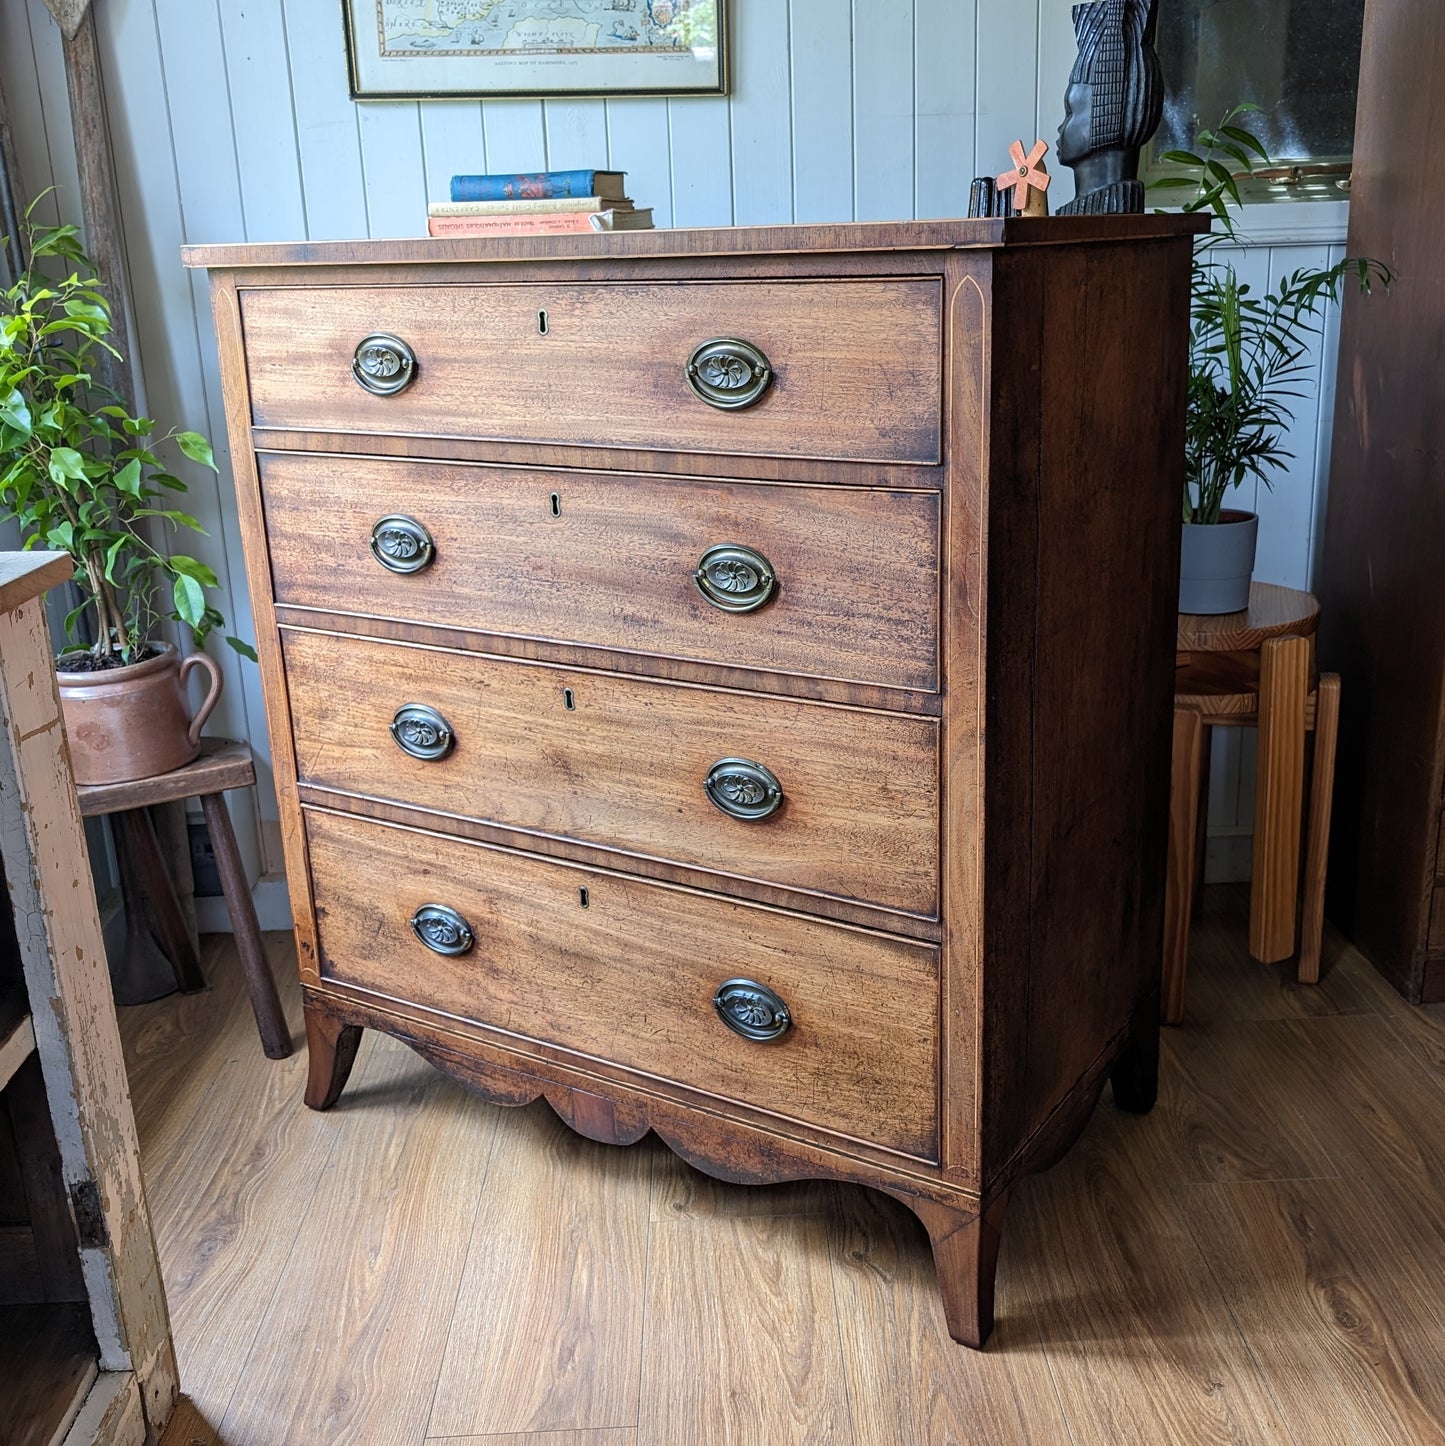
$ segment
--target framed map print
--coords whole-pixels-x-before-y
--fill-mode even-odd
[[[725,0],[343,0],[352,99],[410,99],[453,96],[540,96],[594,94],[717,94],[725,91]]]

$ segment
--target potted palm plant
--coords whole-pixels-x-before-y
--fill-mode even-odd
[[[181,552],[163,552],[150,541],[149,529],[203,531],[194,516],[170,504],[186,487],[160,455],[172,445],[193,461],[214,469],[211,447],[201,434],[173,429],[160,434],[151,419],[134,416],[94,379],[101,352],[113,354],[110,308],[72,226],[37,229],[27,221],[26,268],[0,296],[0,515],[19,521],[26,543],[69,553],[80,600],[65,621],[70,647],[56,660],[61,702],[78,783],[118,782],[168,771],[196,757],[201,728],[220,694],[221,670],[202,649],[208,636],[224,619],[205,599],[218,580],[204,563]],[[186,675],[197,667],[210,675],[209,695],[193,716],[185,690]],[[187,628],[196,650],[183,660],[160,633],[166,620]],[[250,646],[231,636],[231,647],[254,659]]]
[[[1237,181],[1270,159],[1260,140],[1239,120],[1257,107],[1245,105],[1230,111],[1216,129],[1200,131],[1196,151],[1170,151],[1160,157],[1177,171],[1154,184],[1157,189],[1188,188],[1184,211],[1212,211],[1217,228],[1197,243],[1193,270],[1180,607],[1182,612],[1216,614],[1247,608],[1258,527],[1258,515],[1225,506],[1231,491],[1252,477],[1268,487],[1293,455],[1284,443],[1309,370],[1307,357],[1328,303],[1338,300],[1343,283],[1352,275],[1367,293],[1376,281],[1388,286],[1392,275],[1382,263],[1366,258],[1346,258],[1328,269],[1297,269],[1257,296],[1218,248],[1236,240],[1236,212],[1242,201]]]

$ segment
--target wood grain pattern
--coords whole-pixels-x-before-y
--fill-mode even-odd
[[[638,1418],[644,1296],[647,1276],[649,1153],[636,1149],[615,1149],[580,1138],[540,1104],[497,1138],[479,1208],[480,1221],[464,1266],[427,1428],[429,1437],[486,1436],[634,1426]],[[534,1224],[538,1201],[555,1202],[553,1224],[568,1247],[560,1253],[538,1237]]]
[[[805,1216],[741,1220],[729,1217],[655,1225],[651,1237],[645,1327],[647,1340],[667,1345],[649,1350],[644,1359],[638,1446],[673,1446],[682,1441],[714,1446],[736,1441],[831,1443],[851,1437],[826,1227],[818,1218]],[[773,1324],[764,1336],[751,1332],[747,1323],[764,1318]]]
[[[364,1059],[349,1107],[357,1117],[327,1169],[309,1171],[316,1192],[306,1210],[292,1214],[279,1234],[292,1246],[285,1267],[286,1289],[269,1299],[252,1336],[288,1343],[281,1355],[255,1354],[245,1363],[219,1430],[224,1442],[326,1441],[341,1446],[421,1443],[436,1376],[455,1301],[456,1267],[470,1238],[484,1186],[496,1115],[478,1116],[476,1104],[453,1086],[437,1092],[427,1066],[400,1051],[379,1054],[373,1067]],[[337,1115],[309,1119],[338,1145]]]
[[[1318,602],[1310,593],[1273,584],[1252,582],[1249,607],[1241,613],[1210,615],[1178,614],[1177,647],[1180,652],[1248,653],[1258,651],[1266,639],[1281,636],[1312,636],[1317,629],[1321,610]]]
[[[243,742],[208,737],[201,739],[201,754],[193,763],[154,778],[78,787],[77,791],[82,817],[92,817],[128,809],[151,806],[255,785],[255,770],[250,746]]]
[[[495,660],[439,651],[287,630],[283,634],[300,783],[397,801],[434,811],[677,861],[722,873],[934,916],[938,908],[938,726],[936,722]],[[755,760],[777,776],[785,797],[776,813],[756,822],[729,818],[710,800],[703,784],[714,764],[731,757]],[[395,744],[388,731],[396,713],[411,704],[440,711],[456,741],[443,760],[417,760]]]
[[[925,1234],[902,1206],[877,1192],[843,1189],[829,1218],[830,1246],[854,1437],[861,1446],[910,1446],[923,1442],[963,1446],[1011,1446],[1026,1440],[1067,1440],[1068,1430],[1020,1278],[1006,1267],[1000,1274],[995,1347],[985,1364],[961,1354],[951,1340],[936,1292],[929,1290],[930,1252]]]
[[[1319,978],[1325,904],[1325,891],[1338,733],[1341,682],[1337,674],[1321,675],[1314,695],[1317,702],[1312,763],[1308,828],[1305,852],[1298,976],[1302,983],[1316,983]]]
[[[407,240],[194,245],[182,247],[182,263],[189,267],[238,268],[308,265],[388,265],[413,263],[675,256],[685,258],[813,251],[890,252],[903,247],[930,249],[1061,244],[1192,235],[1208,230],[1209,219],[1197,215],[1074,217],[1064,222],[1037,219],[928,221],[668,229],[646,232],[496,238],[427,238]]]
[[[312,426],[348,432],[393,432],[714,452],[930,463],[939,461],[940,300],[937,280],[648,286],[635,284],[364,288],[242,291],[253,422],[261,426]],[[721,413],[692,394],[684,370],[694,348],[716,337],[738,337],[763,351],[776,377],[760,401],[745,410]],[[351,376],[353,351],[372,332],[399,336],[417,353],[416,380],[398,396],[372,397]],[[549,318],[545,336],[537,320],[543,310]]]
[[[1250,951],[1263,962],[1272,963],[1295,953],[1304,794],[1305,724],[1306,704],[1311,688],[1312,645],[1306,637],[1291,636],[1267,638],[1261,648],[1257,770],[1250,926]]]
[[[924,493],[648,479],[644,477],[270,453],[259,458],[276,595],[279,604],[589,645],[594,647],[924,690],[938,687],[938,497]],[[776,597],[755,614],[726,614],[705,601],[692,576],[707,549],[726,543],[746,545],[765,555],[780,579]],[[398,512],[421,522],[436,543],[436,561],[422,572],[400,577],[381,568],[370,551],[371,528],[382,517]]]
[[[307,823],[326,977],[478,1022],[517,1037],[541,1040],[759,1107],[930,1160],[937,1150],[937,951],[924,946],[423,834],[310,810]],[[770,1046],[743,1039],[720,1023],[710,1003],[717,986],[742,974],[778,991],[793,1013],[794,1027]],[[417,908],[432,901],[458,909],[470,923],[478,941],[471,954],[449,959],[431,953],[413,937],[408,923]],[[390,883],[382,896],[370,885],[378,870]]]
[[[1162,1021],[1167,1024],[1180,1024],[1184,1016],[1189,940],[1196,884],[1195,851],[1198,844],[1201,784],[1205,731],[1198,713],[1175,705],[1172,759],[1170,824],[1165,904],[1165,927],[1162,996]]]
[[[1409,151],[1416,137],[1435,133],[1445,118],[1445,93],[1424,81],[1445,64],[1445,39],[1429,0],[1369,4],[1363,36],[1347,254],[1381,258],[1398,276],[1387,299],[1348,288],[1343,300],[1329,490],[1318,589],[1323,607],[1320,664],[1342,676],[1342,708],[1331,871],[1331,912],[1370,959],[1414,1003],[1445,983],[1427,944],[1445,792],[1445,614],[1438,578],[1445,547],[1445,488],[1440,467],[1441,417],[1419,387],[1392,385],[1392,377],[1428,377],[1445,315],[1445,262],[1438,243],[1445,206],[1445,158],[1431,149],[1416,164]]]

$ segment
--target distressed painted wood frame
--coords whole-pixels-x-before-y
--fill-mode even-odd
[[[587,0],[577,17],[543,16],[531,0],[500,0],[493,5],[449,5],[443,0],[341,0],[350,93],[353,100],[410,100],[461,97],[716,95],[726,92],[727,73],[725,40],[727,0]],[[470,8],[484,13],[462,16]]]
[[[61,1160],[62,1177],[80,1225],[80,1255],[99,1352],[100,1376],[80,1412],[86,1434],[66,1438],[115,1446],[138,1446],[161,1435],[178,1399],[178,1379],[167,1308],[139,1164],[139,1148],[85,842],[59,706],[43,600],[44,590],[69,578],[74,567],[68,556],[34,552],[0,554],[0,846],[30,1003],[36,1044]]]

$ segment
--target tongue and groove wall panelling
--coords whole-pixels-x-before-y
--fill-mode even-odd
[[[421,101],[356,104],[349,99],[338,3],[292,0],[101,0],[97,12],[135,302],[137,346],[149,414],[206,431],[217,447],[222,479],[187,467],[191,505],[210,535],[184,541],[222,580],[217,602],[239,636],[252,636],[204,278],[185,274],[177,257],[181,243],[424,234],[426,200],[444,198],[453,171],[515,171],[597,164],[628,172],[629,193],[664,226],[959,215],[972,177],[1002,170],[1010,140],[1055,139],[1074,46],[1068,3],[1046,0],[734,0],[730,12],[730,95],[721,97]],[[60,37],[41,0],[0,0],[0,66],[29,191],[61,187],[39,215],[74,219],[78,195]],[[1317,548],[1330,406],[1311,393],[1299,401],[1292,445],[1297,455],[1273,492],[1239,497],[1262,514],[1260,578],[1307,586]],[[252,740],[263,776],[256,812],[241,795],[233,800],[248,868],[279,880],[280,860],[257,670],[218,647],[228,684],[214,728]],[[1248,743],[1235,731],[1222,729],[1212,797],[1217,870],[1239,873],[1251,821]],[[1288,220],[1319,208],[1268,207],[1267,241],[1244,252],[1252,277],[1326,259],[1345,228],[1340,206],[1335,235],[1308,221],[1293,235]],[[287,922],[281,884],[257,892],[266,924]],[[1320,353],[1322,392],[1333,390],[1333,318]],[[1055,167],[1054,205],[1072,197],[1072,175]]]

